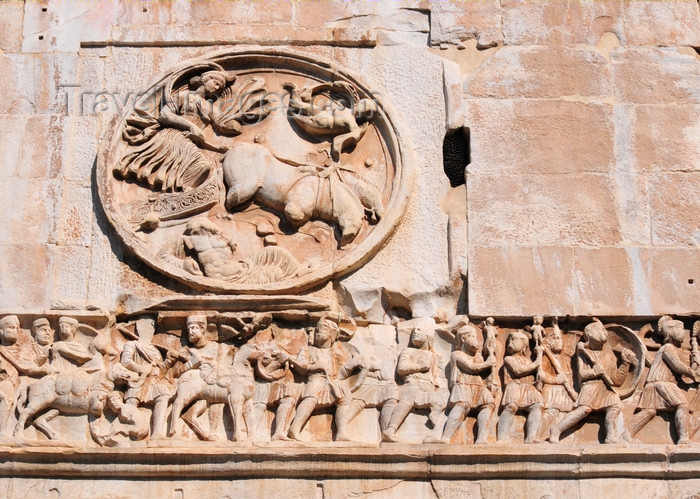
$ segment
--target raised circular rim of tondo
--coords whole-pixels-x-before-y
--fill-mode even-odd
[[[298,276],[276,282],[260,284],[230,282],[187,272],[160,257],[144,238],[138,236],[136,230],[125,214],[121,203],[116,197],[113,169],[123,143],[122,135],[129,112],[125,113],[102,141],[98,155],[96,176],[98,193],[108,220],[127,249],[152,268],[195,289],[218,292],[246,294],[280,294],[306,292],[317,288],[330,280],[347,274],[366,264],[386,242],[398,225],[407,204],[413,175],[409,151],[395,121],[389,115],[394,114],[384,96],[380,96],[377,116],[371,121],[382,143],[385,155],[391,158],[393,178],[389,184],[391,189],[381,218],[359,242],[336,252],[330,260]],[[276,50],[253,51],[224,50],[185,62],[161,77],[151,85],[145,95],[166,87],[172,76],[197,66],[214,63],[228,70],[239,70],[243,73],[278,71],[305,77],[320,82],[343,81],[354,85],[361,98],[375,98],[375,95],[361,79],[334,64],[299,54]]]

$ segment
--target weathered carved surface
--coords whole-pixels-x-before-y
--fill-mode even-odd
[[[98,187],[105,211],[125,245],[153,268],[196,288],[247,293],[278,293],[303,290],[354,269],[368,260],[392,232],[405,204],[410,180],[383,97],[344,71],[307,59],[275,53],[222,53],[184,64],[156,82],[117,126],[99,157]]]
[[[607,443],[695,443],[700,373],[697,344],[700,320],[687,330],[683,322],[664,315],[655,326],[606,324],[596,319],[562,324],[556,319],[535,318],[533,325],[511,322],[500,328],[492,318],[472,323],[466,316],[455,316],[443,324],[423,317],[387,325],[362,323],[327,312],[214,312],[169,311],[143,315],[96,327],[66,316],[39,317],[8,315],[0,318],[0,431],[7,445],[64,445],[92,447],[196,446],[205,441],[241,447],[260,444],[288,447],[315,445],[437,444],[556,443],[571,445]],[[669,420],[671,428],[659,432]]]

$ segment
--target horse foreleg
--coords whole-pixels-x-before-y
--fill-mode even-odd
[[[14,437],[22,438],[27,421],[36,414],[50,405],[48,403],[42,404],[30,403],[27,406],[20,410],[19,416],[13,433]]]
[[[180,427],[180,420],[181,414],[185,404],[184,396],[183,396],[179,391],[172,405],[170,424],[168,435],[169,437],[173,437],[177,433],[179,433]]]
[[[203,414],[207,407],[207,401],[203,399],[200,399],[191,406],[182,417],[182,418],[198,436],[201,439],[207,441],[215,441],[217,438],[204,428],[199,421],[199,417]]]
[[[247,431],[245,431],[244,410],[243,411],[244,400],[242,394],[229,391],[227,398],[228,405],[232,416],[234,428],[234,440],[238,442],[246,441],[247,437]]]
[[[48,425],[49,420],[50,421],[60,414],[60,411],[57,409],[52,409],[35,419],[34,424],[35,427],[43,432],[49,439],[54,440],[58,437],[57,433]]]

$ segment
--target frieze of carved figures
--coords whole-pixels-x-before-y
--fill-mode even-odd
[[[206,441],[244,445],[269,441],[284,446],[330,441],[419,444],[500,443],[599,443],[692,443],[699,424],[700,319],[691,325],[664,315],[655,326],[606,324],[596,319],[575,323],[537,317],[531,323],[512,321],[497,325],[492,317],[477,322],[459,315],[442,324],[425,317],[392,324],[357,324],[354,320],[327,312],[159,312],[93,326],[69,316],[42,317],[7,315],[0,317],[0,430],[4,443],[16,445],[50,440],[73,445],[121,446]]]
[[[98,190],[109,219],[128,248],[152,267],[195,288],[250,293],[277,293],[306,289],[361,266],[394,230],[408,194],[409,169],[402,156],[383,98],[343,70],[298,56],[273,53],[230,52],[187,63],[165,75],[152,86],[120,122],[99,157]]]

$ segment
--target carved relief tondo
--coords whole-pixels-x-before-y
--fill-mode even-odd
[[[410,175],[402,159],[394,126],[386,110],[385,98],[344,71],[300,56],[277,53],[228,52],[187,63],[163,76],[135,104],[113,131],[99,155],[98,188],[107,216],[126,246],[152,267],[195,288],[246,293],[301,291],[350,271],[365,263],[393,231],[405,205]]]

